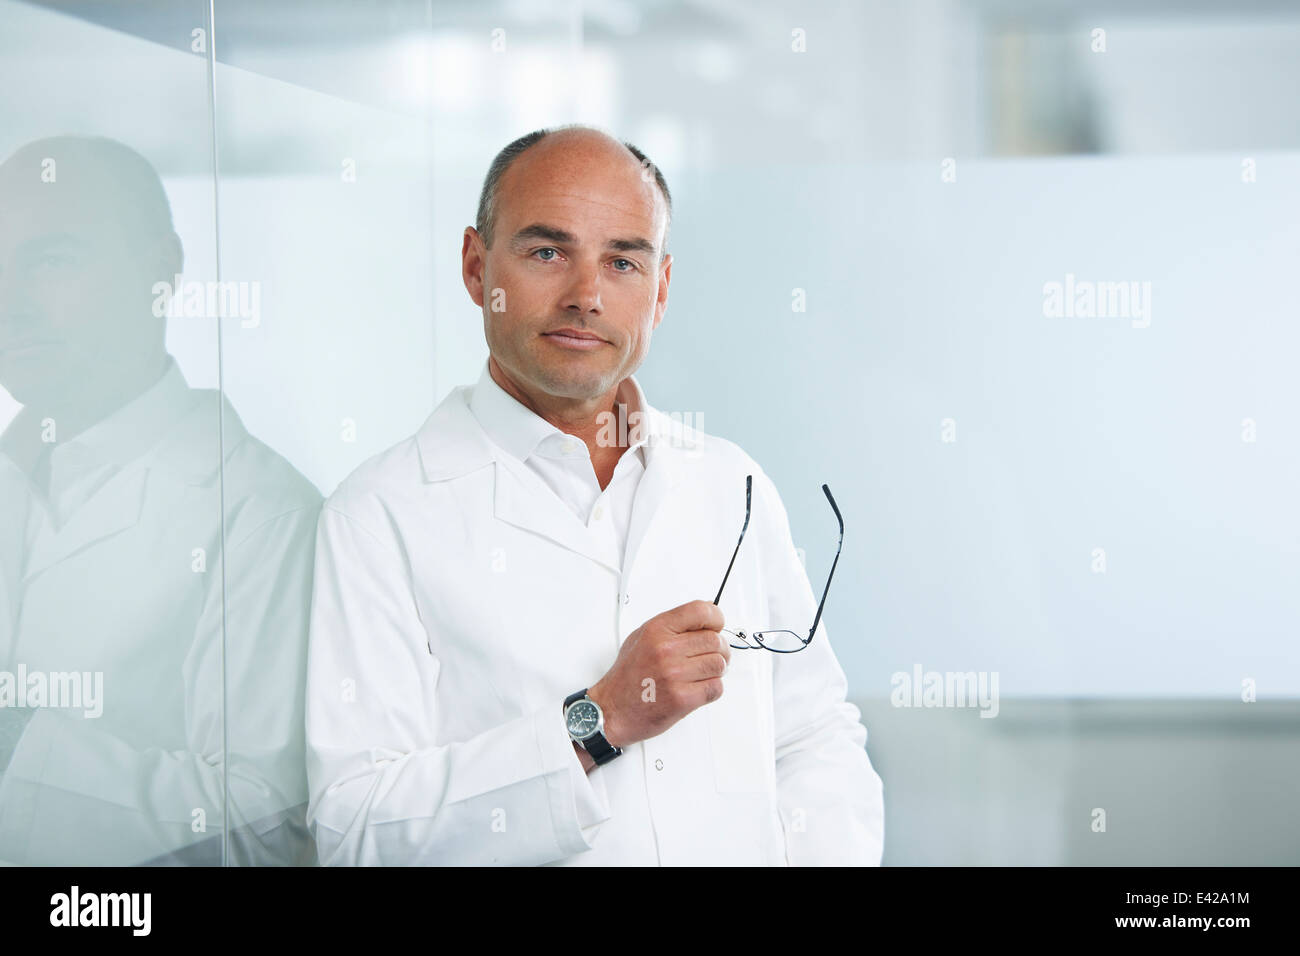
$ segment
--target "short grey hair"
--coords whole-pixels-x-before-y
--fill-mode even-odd
[[[519,156],[548,135],[562,130],[577,129],[605,132],[594,127],[578,124],[567,124],[562,126],[539,129],[524,135],[511,142],[496,155],[489,167],[480,195],[477,211],[475,228],[490,249],[493,243],[495,222],[498,210],[498,196],[500,183],[505,174]],[[668,221],[665,228],[664,248],[661,252],[661,258],[666,251],[668,230],[672,215],[672,203],[670,191],[661,170],[640,149],[630,142],[623,141],[622,145],[646,168],[653,170],[655,181],[666,203]]]

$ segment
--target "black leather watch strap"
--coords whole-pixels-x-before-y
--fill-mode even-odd
[[[611,745],[600,731],[582,741],[575,741],[590,755],[597,766],[603,765],[624,753],[622,749]],[[571,704],[586,697],[588,688],[585,688],[570,695],[565,699],[564,707],[566,711]]]
[[[621,749],[612,747],[602,733],[598,732],[591,737],[580,743],[591,756],[598,766],[609,762],[622,753]]]

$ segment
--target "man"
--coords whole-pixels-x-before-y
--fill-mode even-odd
[[[146,159],[123,144],[103,137],[63,136],[27,143],[0,165],[0,383],[22,407],[0,436],[0,861],[30,865],[124,865],[145,863],[292,864],[314,859],[305,820],[302,711],[312,557],[321,494],[286,461],[246,432],[235,410],[216,389],[192,389],[165,345],[166,317],[155,310],[155,286],[182,271],[183,251],[161,181]]]
[[[482,314],[490,356],[476,386],[454,389],[413,437],[361,465],[327,501],[319,523],[308,671],[307,730],[310,822],[325,864],[879,864],[883,837],[882,785],[864,750],[866,736],[823,628],[800,654],[733,648],[724,630],[809,629],[817,609],[774,485],[738,446],[682,427],[648,404],[634,377],[666,308],[673,258],[665,252],[671,201],[662,174],[637,150],[588,127],[531,133],[506,147],[488,170],[475,227],[464,230],[462,279]],[[745,478],[753,475],[753,515],[718,608],[711,604],[745,519]]]

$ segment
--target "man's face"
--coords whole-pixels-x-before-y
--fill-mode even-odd
[[[160,321],[151,316],[153,270],[141,258],[137,243],[128,241],[101,189],[61,182],[41,183],[35,163],[30,169],[10,167],[0,172],[0,381],[18,402],[75,401],[75,389],[90,391],[96,381],[139,359],[139,353],[156,351],[161,337]],[[103,182],[102,190],[112,190],[111,182]]]
[[[652,177],[620,143],[560,132],[551,135],[518,158],[500,183],[493,246],[484,253],[477,233],[468,228],[463,252],[466,285],[483,310],[489,351],[515,384],[529,394],[588,401],[607,394],[641,365],[666,306],[672,257],[660,259],[667,222],[667,207]]]

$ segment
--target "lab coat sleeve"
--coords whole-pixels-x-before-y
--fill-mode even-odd
[[[560,700],[460,740],[450,739],[439,724],[438,685],[455,678],[430,651],[428,637],[415,600],[409,567],[394,531],[358,519],[327,502],[319,523],[308,664],[307,745],[310,800],[308,814],[322,864],[411,865],[543,864],[584,852],[608,811],[596,797],[566,733]]]
[[[824,618],[809,648],[794,655],[773,654],[776,767],[779,808],[785,833],[787,860],[792,865],[880,865],[883,849],[883,785],[865,750],[867,732],[857,707],[846,700],[847,681],[830,645]],[[755,495],[761,503],[762,559],[770,625],[806,631],[815,617],[817,600],[793,543],[786,512],[772,481],[760,471],[755,472]],[[835,528],[828,509],[827,545],[834,544]]]
[[[322,504],[318,497],[309,505],[264,521],[237,520],[228,537],[225,578],[225,763],[228,791],[226,814],[229,831],[229,865],[282,865],[314,862],[305,817],[307,799],[303,724],[308,616],[313,576],[314,532]],[[222,659],[213,640],[204,641],[207,657],[193,664],[206,674],[203,687],[212,687],[211,675],[222,673]],[[212,725],[202,735],[205,750],[212,750],[221,739],[221,728]],[[213,700],[201,710],[208,721],[223,709]]]

